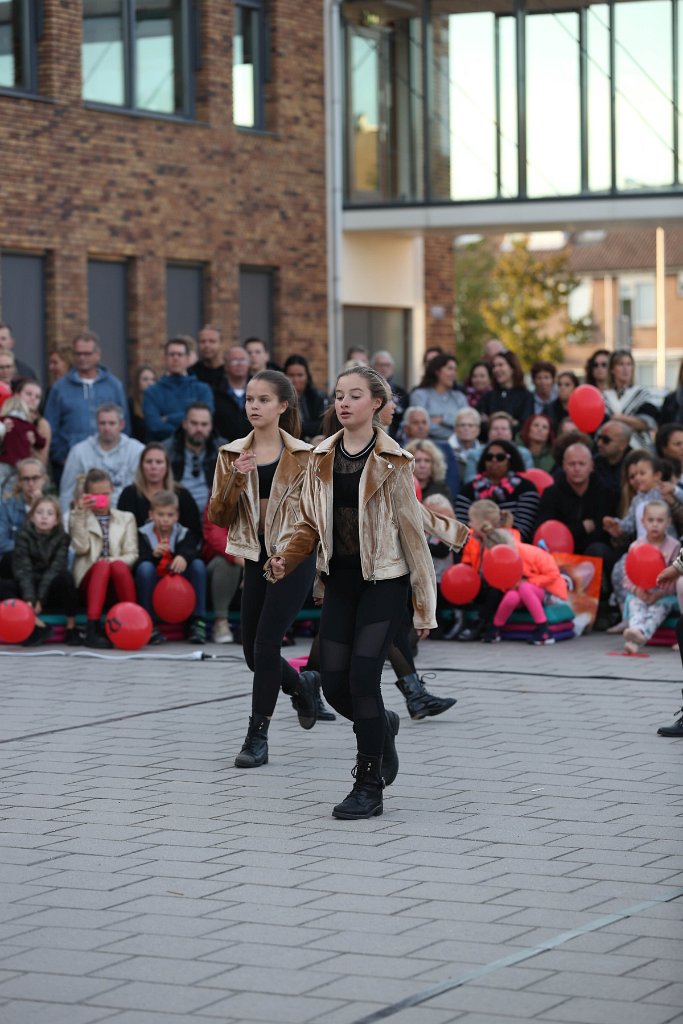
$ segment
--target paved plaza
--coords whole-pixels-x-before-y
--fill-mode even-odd
[[[243,739],[249,707],[249,677],[238,648],[207,646],[218,661],[169,660],[189,648],[173,644],[142,659],[0,654],[2,713],[0,724],[0,1024],[170,1024],[187,1021],[193,1024],[372,1024],[496,1024],[530,1020],[555,1024],[659,1024],[683,1020],[683,848],[681,828],[683,741],[658,738],[656,727],[671,723],[681,702],[681,661],[669,649],[649,649],[649,658],[610,657],[619,644],[604,634],[546,648],[425,642],[418,665],[437,674],[428,684],[436,694],[458,696],[456,708],[437,719],[411,723],[387,665],[385,697],[402,718],[398,742],[402,771],[385,796],[384,816],[357,823],[334,820],[330,808],[350,790],[354,736],[340,720],[304,733],[283,697],[270,731],[270,764],[243,772],[231,766]]]

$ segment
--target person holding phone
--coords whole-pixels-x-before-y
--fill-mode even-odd
[[[70,514],[69,529],[75,557],[73,568],[74,579],[85,601],[87,610],[86,647],[107,648],[112,645],[99,629],[99,620],[111,594],[110,604],[120,601],[136,602],[136,591],[131,569],[138,560],[138,545],[137,524],[132,513],[112,509],[113,482],[108,473],[100,469],[92,469],[84,476],[82,492]]]

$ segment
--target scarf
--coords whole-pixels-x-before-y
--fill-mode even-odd
[[[485,474],[481,473],[476,475],[472,483],[474,494],[474,500],[481,500],[488,499],[500,504],[511,497],[521,482],[520,477],[514,473],[507,474],[497,483],[493,482]]]

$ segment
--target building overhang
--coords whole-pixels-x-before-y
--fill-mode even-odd
[[[605,228],[665,227],[683,222],[683,194],[669,194],[644,196],[595,197],[526,201],[430,205],[359,207],[344,209],[342,216],[342,231],[356,233],[373,232],[422,235],[433,233],[497,234],[555,230],[570,231]]]

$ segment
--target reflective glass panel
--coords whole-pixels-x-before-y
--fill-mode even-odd
[[[17,0],[0,0],[0,87],[14,88],[22,85],[21,76],[21,57],[22,47],[20,14],[19,10],[20,4]]]
[[[494,198],[497,193],[497,143],[495,65],[495,17],[490,13],[469,13],[449,17],[450,130],[450,197],[457,200]]]
[[[115,105],[124,105],[126,101],[125,92],[122,0],[83,0],[83,32],[82,55],[83,97],[88,100]]]
[[[350,89],[351,123],[349,127],[352,138],[352,156],[353,164],[351,171],[354,191],[369,193],[378,192],[380,183],[379,158],[379,42],[376,36],[364,34],[357,30],[350,38],[350,66],[351,76]]]
[[[587,86],[588,90],[587,113],[587,140],[588,186],[591,191],[603,191],[611,189],[610,60],[609,14],[607,4],[595,4],[588,7],[586,18],[587,52]]]
[[[527,191],[529,196],[547,196],[579,193],[581,184],[580,163],[580,119],[578,14],[573,13],[558,14],[536,14],[526,18],[526,57],[527,79],[526,101],[527,147]]]
[[[259,48],[259,11],[254,9],[238,5],[236,9],[236,27],[233,42],[233,120],[235,124],[244,127],[258,127],[259,98],[258,94],[259,72],[258,60]]]
[[[505,17],[498,20],[499,44],[499,94],[498,98],[499,112],[500,180],[500,192],[503,197],[515,197],[519,190],[518,157],[517,75],[516,40],[516,27],[514,19],[510,17]]]
[[[673,175],[672,60],[671,4],[668,0],[639,0],[615,5],[615,45],[617,184],[619,190],[637,189],[672,184]]]
[[[176,65],[176,50],[178,43],[176,36],[179,31],[180,13],[180,0],[136,0],[135,53],[136,80],[135,105],[140,109],[173,114],[179,107],[175,97],[181,93],[176,84],[179,70]]]

